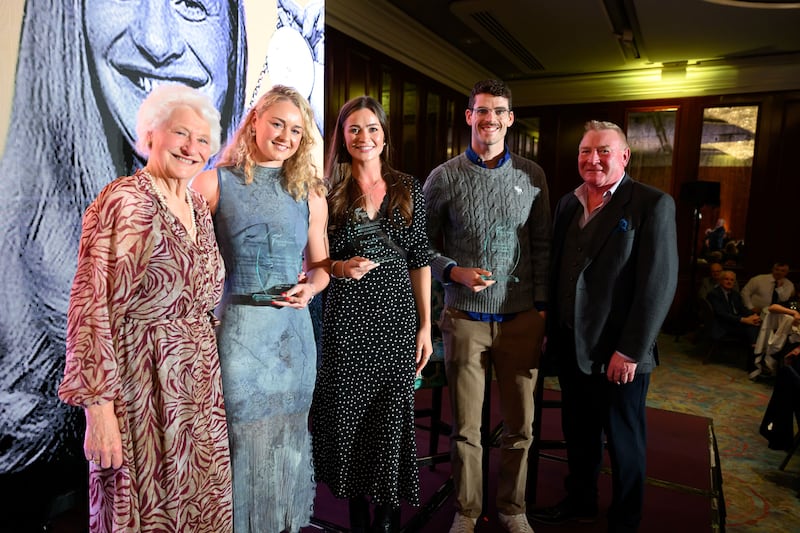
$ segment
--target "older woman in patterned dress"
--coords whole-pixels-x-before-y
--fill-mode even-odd
[[[113,181],[103,189],[84,215],[77,270],[69,302],[66,369],[58,394],[63,401],[84,408],[86,423],[84,451],[89,464],[90,531],[162,531],[223,532],[232,530],[230,460],[212,311],[222,296],[224,269],[215,240],[209,209],[203,197],[188,188],[189,180],[199,173],[219,147],[220,115],[205,95],[183,86],[169,85],[155,89],[142,104],[137,119],[137,148],[148,161],[144,169]]]

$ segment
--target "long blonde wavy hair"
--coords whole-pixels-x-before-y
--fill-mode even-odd
[[[260,117],[268,108],[280,101],[288,100],[300,110],[303,121],[304,132],[296,153],[282,164],[282,187],[296,200],[305,200],[312,191],[323,197],[327,194],[327,189],[317,166],[314,162],[313,151],[315,143],[313,132],[317,129],[311,107],[306,99],[292,87],[281,85],[275,85],[258,100],[245,116],[216,164],[217,167],[233,167],[239,170],[248,186],[253,180],[253,170],[257,163],[252,156],[258,151],[252,131],[253,116]]]

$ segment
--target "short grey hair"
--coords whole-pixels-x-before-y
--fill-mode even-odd
[[[184,105],[189,107],[199,114],[207,123],[210,129],[210,139],[211,155],[215,154],[220,150],[221,124],[221,116],[209,97],[200,91],[184,85],[171,83],[155,87],[142,103],[137,113],[136,128],[136,151],[145,158],[149,156],[150,150],[148,139],[148,134],[162,125],[176,108]]]
[[[606,121],[590,120],[585,123],[585,132],[592,131],[597,131],[610,130],[614,131],[619,135],[624,147],[629,148],[626,135],[622,129],[616,124],[612,122]]]

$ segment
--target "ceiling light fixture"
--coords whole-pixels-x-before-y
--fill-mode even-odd
[[[624,29],[622,33],[616,34],[622,47],[626,57],[634,59],[640,59],[641,56],[634,38],[633,31],[630,29]]]
[[[800,2],[793,1],[771,0],[703,0],[709,3],[733,7],[751,8],[758,9],[796,9],[800,8]]]

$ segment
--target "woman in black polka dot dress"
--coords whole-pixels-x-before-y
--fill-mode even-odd
[[[326,297],[323,325],[322,356],[312,407],[313,456],[317,481],[326,483],[336,497],[349,499],[351,531],[369,531],[369,501],[376,507],[371,531],[396,531],[399,527],[399,500],[419,505],[419,482],[414,431],[414,380],[432,353],[430,333],[430,248],[425,229],[424,201],[419,184],[412,177],[393,170],[388,163],[389,142],[386,115],[380,104],[370,97],[360,97],[345,103],[340,112],[326,167],[330,188],[329,194],[331,262],[332,279]]]

